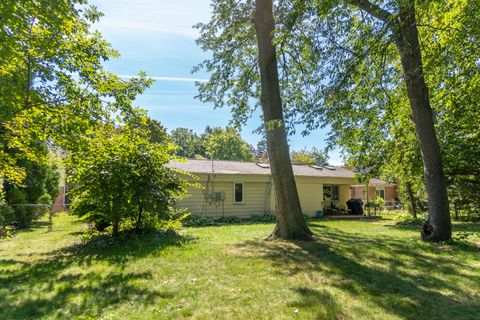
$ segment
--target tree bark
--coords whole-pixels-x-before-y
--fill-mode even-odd
[[[138,214],[136,224],[136,230],[139,231],[141,229],[142,225],[142,221],[143,215],[142,217],[143,211],[143,207],[141,204],[138,208]]]
[[[370,212],[369,197],[369,182],[367,182],[365,186],[366,192],[366,200],[365,207],[367,215],[370,216]]]
[[[411,211],[411,213],[414,219],[417,219],[417,214],[416,209],[415,202],[410,182],[406,182],[406,190],[408,195]]]
[[[112,232],[112,236],[115,237],[118,235],[119,229],[119,221],[118,219],[114,219],[113,224]]]
[[[272,0],[256,0],[254,22],[258,47],[258,60],[261,78],[261,101],[267,138],[267,145],[273,184],[275,189],[276,203],[276,226],[268,239],[310,240],[313,236],[303,217],[291,163],[283,115],[283,110],[280,92],[276,54],[276,50],[273,41],[274,26]]]
[[[399,51],[408,95],[412,111],[412,116],[415,126],[417,139],[419,143],[424,167],[426,187],[428,198],[428,219],[423,226],[421,233],[422,239],[439,242],[451,240],[451,224],[447,191],[441,158],[441,153],[435,130],[433,114],[430,104],[428,91],[423,72],[421,52],[416,24],[414,0],[400,1],[399,18],[394,32],[397,47]]]
[[[424,78],[421,53],[416,22],[414,0],[398,0],[399,8],[398,15],[394,15],[382,7],[367,0],[347,0],[352,4],[356,6],[390,26],[395,38],[396,45],[399,51],[408,95],[412,111],[412,116],[415,126],[417,139],[419,143],[424,167],[426,187],[428,196],[428,219],[422,227],[421,236],[423,240],[440,242],[451,239],[451,222],[450,218],[447,191],[441,158],[441,153],[434,126],[433,114],[429,100],[428,89]]]

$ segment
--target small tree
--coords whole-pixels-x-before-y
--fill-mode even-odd
[[[147,220],[155,225],[176,218],[174,207],[178,200],[185,196],[187,183],[179,178],[180,172],[175,169],[164,166],[172,159],[171,152],[174,147],[169,142],[159,143],[152,143],[148,138],[150,134],[146,130],[137,127],[133,129],[128,125],[119,129],[107,126],[93,137],[84,139],[82,153],[72,155],[70,180],[75,186],[71,192],[74,197],[72,205],[72,212],[101,229],[111,225],[113,236],[117,235],[121,223],[129,221],[135,224],[136,230],[144,227]]]

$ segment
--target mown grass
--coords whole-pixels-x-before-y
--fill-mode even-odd
[[[80,236],[86,226],[63,213],[55,219],[53,232],[47,233],[44,221],[31,229],[20,232],[14,239],[0,243],[0,318],[7,319],[480,319],[480,251],[479,224],[468,223],[455,225],[457,243],[450,245],[439,245],[420,242],[417,227],[396,227],[392,220],[370,221],[323,221],[309,223],[318,237],[315,242],[268,242],[263,240],[274,227],[270,224],[260,224],[186,229],[188,236],[180,240],[149,236],[135,237],[125,243],[83,243]]]

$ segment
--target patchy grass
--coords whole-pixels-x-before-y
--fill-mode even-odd
[[[323,221],[309,223],[318,236],[315,242],[267,242],[263,240],[273,228],[273,224],[262,224],[196,228],[186,229],[189,236],[182,240],[161,238],[135,238],[123,244],[82,243],[81,234],[86,226],[64,213],[54,220],[54,232],[46,233],[47,228],[42,222],[36,227],[18,233],[15,239],[0,243],[0,307],[2,319],[363,319],[480,319],[480,251],[479,224],[467,223],[455,225],[455,245],[438,245],[420,242],[417,227],[396,226],[392,220],[370,221]]]

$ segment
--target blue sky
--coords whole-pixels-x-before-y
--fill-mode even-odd
[[[208,21],[210,12],[210,0],[95,0],[90,2],[106,15],[95,26],[122,56],[118,59],[107,62],[106,68],[119,75],[128,76],[136,75],[140,69],[157,80],[150,89],[137,98],[136,105],[146,109],[151,117],[160,121],[169,131],[178,127],[187,127],[201,134],[207,125],[225,127],[231,118],[230,111],[225,109],[214,110],[212,105],[202,103],[193,97],[198,93],[194,84],[195,80],[208,79],[208,74],[202,73],[191,74],[191,68],[209,56],[194,44],[199,32],[192,28],[195,23]],[[314,147],[323,148],[325,144],[324,139],[326,132],[319,130],[304,138],[300,134],[289,137],[291,151]],[[250,120],[242,130],[241,135],[246,141],[255,146],[260,137],[252,132],[260,125],[260,120],[256,117]],[[342,163],[338,151],[334,151],[329,154],[332,165]]]

